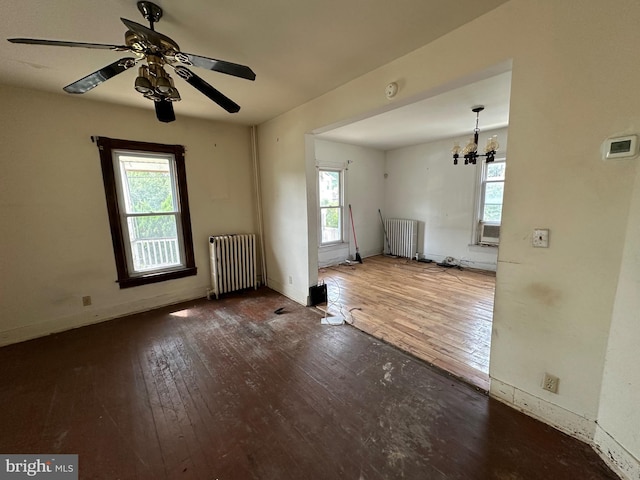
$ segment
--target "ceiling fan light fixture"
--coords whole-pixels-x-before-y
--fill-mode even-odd
[[[149,80],[143,77],[137,77],[135,83],[135,89],[140,93],[144,95],[149,93],[152,92],[152,88],[150,83]]]
[[[140,93],[145,94],[153,93],[153,87],[149,79],[142,76],[136,77],[134,88]]]
[[[175,87],[172,87],[171,90],[167,96],[166,99],[173,102],[182,100],[178,91]]]
[[[172,86],[169,80],[166,76],[157,76],[155,84],[155,88],[157,92],[164,96],[169,94],[172,88]]]
[[[146,94],[153,92],[153,86],[149,74],[148,67],[144,66],[139,67],[139,74],[135,81],[134,87],[139,93]]]
[[[144,94],[144,97],[148,99],[150,99],[154,101],[160,101],[164,98],[162,96],[153,91],[149,92],[151,93]]]
[[[169,92],[166,96],[166,100],[173,102],[178,101],[182,100],[181,99],[179,92],[175,86],[173,78],[168,75],[166,76],[169,80],[171,87],[170,91]]]

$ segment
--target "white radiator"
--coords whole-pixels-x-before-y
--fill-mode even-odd
[[[397,219],[385,219],[384,222],[386,234],[385,245],[385,253],[396,256],[413,258],[417,252],[418,224],[417,220]]]
[[[256,242],[254,234],[234,234],[230,235],[209,236],[209,244],[212,288],[208,293],[209,299],[214,293],[217,300],[221,294],[253,287],[257,289],[258,285],[256,263]]]

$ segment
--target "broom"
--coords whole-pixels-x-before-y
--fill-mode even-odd
[[[356,261],[362,264],[363,262],[359,252],[356,235],[355,226],[353,220],[353,216],[352,211],[351,204],[349,204],[349,208],[350,216],[354,237],[355,249],[356,247],[355,259]]]
[[[385,237],[389,253],[388,255],[391,256],[395,257],[391,251],[391,247],[387,233],[383,217],[380,209],[378,209],[379,214],[384,233],[384,237]]]

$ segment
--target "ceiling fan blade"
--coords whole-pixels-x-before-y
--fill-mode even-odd
[[[136,62],[136,58],[126,57],[106,66],[99,70],[84,77],[83,78],[64,87],[64,90],[69,93],[80,94],[87,92],[101,83],[117,75],[134,66]]]
[[[165,100],[161,100],[159,101],[154,101],[156,114],[158,120],[162,122],[168,123],[176,120],[172,102]]]
[[[36,45],[54,46],[75,47],[98,49],[102,49],[122,51],[130,50],[129,47],[122,45],[115,45],[105,44],[89,43],[77,42],[61,41],[25,38],[12,38],[7,40],[12,43]]]
[[[120,19],[128,29],[136,34],[150,44],[155,46],[162,50],[169,47],[178,52],[179,47],[175,41],[168,37],[145,26],[124,18]]]
[[[183,63],[193,65],[197,67],[219,72],[254,81],[257,75],[247,66],[229,62],[186,53],[180,52],[176,54],[176,59]]]
[[[195,88],[219,105],[229,113],[235,113],[240,110],[240,106],[227,97],[198,76],[185,67],[179,66],[175,66],[174,68],[177,74]]]

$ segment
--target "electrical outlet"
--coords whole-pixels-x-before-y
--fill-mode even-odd
[[[293,284],[293,280],[292,276],[288,276],[288,282],[291,286]]]
[[[545,248],[549,248],[549,229],[534,229],[532,240],[533,247]]]
[[[91,296],[83,296],[82,299],[82,305],[85,306],[89,306],[93,303],[92,302]]]
[[[545,373],[542,386],[544,390],[546,390],[552,393],[558,393],[559,378],[555,376],[548,373]]]

